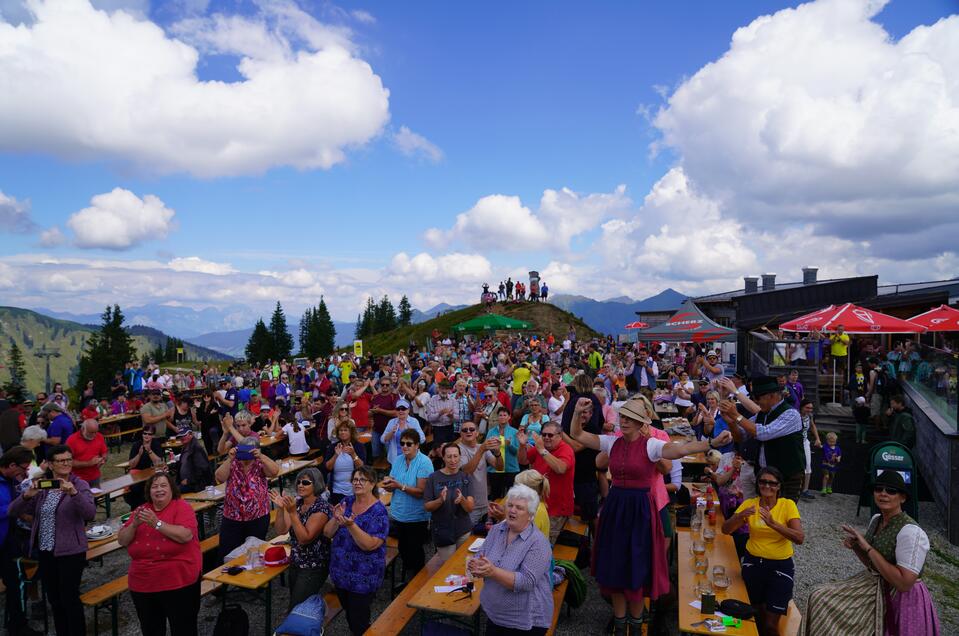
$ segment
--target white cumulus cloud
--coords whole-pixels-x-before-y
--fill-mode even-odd
[[[405,126],[401,126],[399,130],[393,135],[392,139],[394,144],[404,156],[415,157],[421,157],[426,159],[435,163],[441,161],[444,155],[441,149],[426,138],[419,134],[414,132]]]
[[[482,198],[468,211],[458,214],[453,227],[448,230],[431,228],[423,235],[426,242],[439,248],[453,242],[465,243],[474,248],[507,251],[527,251],[539,249],[566,249],[571,239],[597,227],[610,216],[622,214],[631,207],[632,202],[626,194],[626,186],[620,185],[612,193],[579,194],[568,188],[544,190],[537,213],[524,205],[519,197],[500,194],[489,195]]]
[[[393,256],[388,271],[393,275],[408,281],[427,282],[442,280],[461,282],[469,282],[484,281],[490,278],[492,274],[492,265],[484,256],[476,254],[452,253],[434,257],[430,253],[422,252],[411,257],[406,252],[401,252]]]
[[[28,233],[36,231],[37,226],[31,218],[29,201],[19,201],[14,196],[7,195],[0,191],[0,230],[16,233]]]
[[[58,226],[54,226],[41,232],[39,243],[41,247],[55,247],[64,243],[66,238]]]
[[[76,245],[82,248],[96,248],[123,250],[149,240],[165,238],[172,228],[175,212],[154,195],[145,195],[142,199],[130,191],[116,187],[112,192],[96,195],[91,200],[91,205],[71,215],[66,223],[76,235]]]
[[[343,160],[348,147],[362,145],[380,133],[389,118],[389,93],[368,63],[354,55],[345,29],[325,26],[289,2],[265,2],[253,18],[215,16],[190,20],[174,28],[180,39],[169,36],[157,24],[122,11],[110,13],[96,9],[86,0],[37,0],[29,5],[35,19],[21,26],[0,23],[0,150],[46,152],[72,159],[106,159],[130,163],[140,170],[156,173],[184,172],[203,177],[260,173],[277,166],[324,170]],[[201,54],[238,55],[239,82],[201,81],[196,75]]]
[[[237,272],[229,263],[221,263],[210,261],[196,256],[172,258],[166,266],[175,271],[203,273],[220,276]]]
[[[758,18],[735,32],[728,51],[681,83],[653,120],[663,135],[658,143],[679,153],[686,175],[704,194],[721,202],[741,220],[770,228],[786,222],[813,223],[818,234],[886,238],[872,243],[873,254],[885,254],[886,248],[914,229],[936,227],[954,221],[959,197],[959,21],[956,15],[916,28],[897,41],[873,19],[886,3],[881,0],[820,0]],[[955,232],[931,232],[926,250],[953,249]]]

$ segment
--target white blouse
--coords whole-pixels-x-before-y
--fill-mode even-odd
[[[896,544],[896,564],[918,575],[921,571],[927,554],[930,548],[928,536],[922,528],[916,524],[907,524],[897,533]],[[881,515],[877,514],[872,518],[871,523],[879,524]]]

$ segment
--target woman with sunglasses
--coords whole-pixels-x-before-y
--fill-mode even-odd
[[[324,467],[327,473],[330,487],[330,503],[335,506],[345,497],[353,493],[352,485],[350,480],[355,469],[364,464],[365,460],[365,449],[363,444],[359,442],[357,430],[350,418],[338,423],[335,432],[336,437],[335,442],[328,447],[324,457]]]
[[[290,574],[290,612],[298,604],[319,591],[328,576],[330,564],[330,543],[322,534],[327,523],[332,517],[332,508],[322,496],[325,486],[324,480],[319,470],[312,466],[300,471],[296,478],[296,499],[270,490],[270,498],[277,510],[275,529],[278,535],[289,532],[291,548]]]
[[[335,443],[337,440],[337,431],[340,424],[345,423],[352,423],[355,429],[355,423],[352,419],[350,413],[350,408],[348,402],[344,400],[338,400],[334,406],[326,426],[327,435],[330,441]]]
[[[370,626],[370,606],[382,582],[385,570],[385,542],[389,529],[389,517],[385,506],[379,501],[376,491],[376,473],[371,467],[361,466],[352,472],[351,482],[354,493],[336,505],[333,510],[333,518],[328,521],[324,529],[325,536],[333,541],[332,552],[335,556],[331,563],[330,574],[341,604],[344,609],[351,634],[361,636]]]
[[[735,513],[723,523],[722,530],[725,534],[731,534],[747,523],[749,528],[749,537],[746,543],[746,553],[742,559],[742,575],[751,603],[758,611],[757,626],[760,636],[778,636],[778,625],[781,617],[786,615],[793,593],[794,581],[793,544],[801,545],[805,539],[798,509],[794,501],[785,497],[780,497],[780,491],[784,478],[776,467],[766,466],[757,472],[758,497],[745,500],[737,509]]]
[[[438,555],[445,561],[455,552],[456,548],[468,538],[471,526],[470,513],[475,505],[472,495],[472,480],[461,468],[461,451],[456,442],[448,442],[441,447],[441,456],[444,462],[442,468],[432,473],[427,480],[424,492],[424,508],[431,513],[431,528],[433,541]]]
[[[804,621],[805,635],[810,636],[840,636],[866,634],[937,636],[940,632],[939,620],[928,589],[920,577],[930,545],[927,533],[902,509],[909,496],[903,476],[894,470],[886,470],[876,477],[873,491],[874,501],[879,511],[870,521],[864,535],[851,526],[843,525],[843,545],[853,552],[866,569],[858,574],[842,581],[817,586],[809,593]]]
[[[403,575],[402,586],[423,567],[425,561],[424,544],[429,540],[428,525],[431,515],[423,506],[423,496],[427,481],[433,470],[432,462],[423,454],[419,452],[422,434],[417,429],[407,428],[398,434],[401,455],[393,459],[389,476],[384,479],[382,487],[392,494],[389,512],[398,541],[398,549],[403,565]]]

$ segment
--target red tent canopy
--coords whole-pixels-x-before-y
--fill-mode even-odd
[[[930,331],[944,332],[945,331],[959,331],[959,310],[955,309],[943,304],[938,307],[918,315],[910,318],[910,322],[914,322],[923,326]]]
[[[842,325],[847,333],[853,334],[896,333],[921,333],[927,330],[923,325],[847,303],[838,307],[833,305],[784,323],[780,325],[780,330],[796,332],[806,332],[817,329],[823,332],[835,332],[837,325]]]
[[[643,329],[649,326],[647,323],[639,321],[635,321],[625,325],[625,329]]]

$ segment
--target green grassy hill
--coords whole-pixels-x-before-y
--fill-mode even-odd
[[[478,304],[443,314],[425,322],[395,329],[372,337],[364,341],[364,355],[385,355],[408,347],[411,341],[422,347],[427,341],[434,329],[444,336],[451,335],[452,326],[483,314],[485,310],[483,305]],[[576,332],[578,341],[601,336],[574,315],[548,303],[525,303],[496,303],[493,307],[493,313],[530,322],[535,326],[532,332],[544,336],[550,332],[560,340],[568,331],[571,325]]]
[[[11,307],[0,307],[0,361],[5,361],[12,343],[16,342],[23,355],[27,374],[27,388],[30,393],[42,390],[45,377],[45,359],[35,356],[36,351],[45,345],[59,350],[60,357],[50,358],[52,382],[60,382],[67,386],[73,385],[78,364],[86,339],[95,329],[75,322],[51,318],[26,309]],[[165,344],[167,335],[150,328],[131,327],[135,345],[140,356]],[[229,356],[185,342],[186,357],[191,360],[226,360]],[[3,368],[0,372],[0,383],[5,382],[9,376]]]

